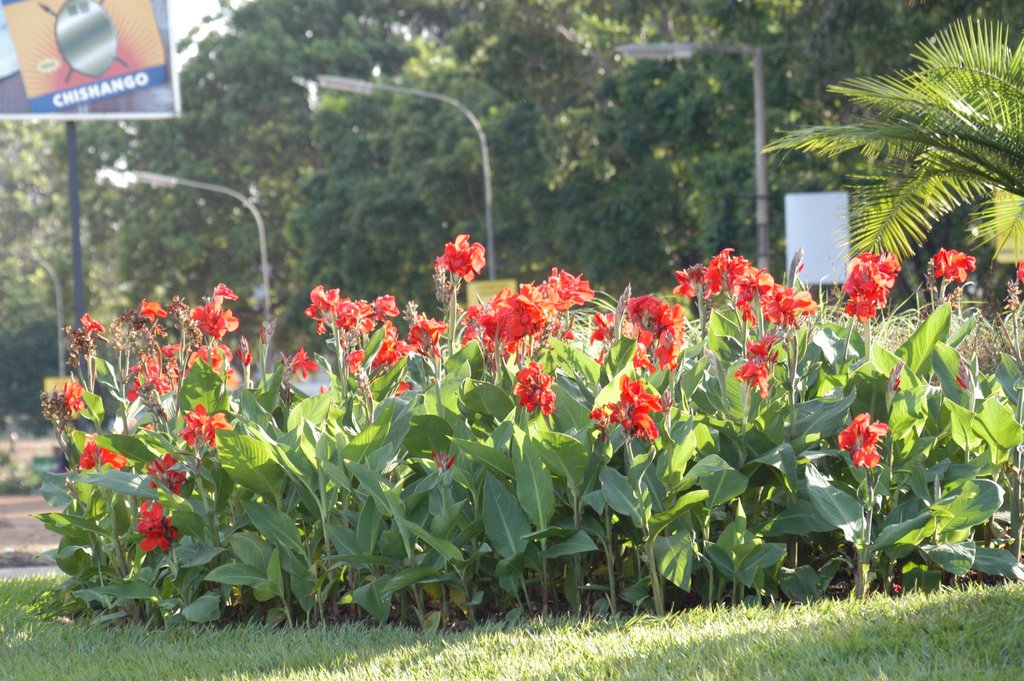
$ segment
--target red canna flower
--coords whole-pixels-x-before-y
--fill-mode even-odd
[[[398,329],[389,322],[384,322],[384,337],[379,348],[372,361],[370,371],[376,371],[379,367],[390,368],[395,365],[412,350],[411,346],[398,338]]]
[[[157,317],[163,318],[167,318],[167,313],[159,303],[143,299],[140,306],[139,313],[140,316],[147,318],[151,321],[155,321]]]
[[[137,526],[138,531],[146,537],[140,542],[140,547],[143,551],[148,552],[158,548],[163,551],[167,551],[170,547],[170,543],[178,537],[178,530],[172,526],[171,516],[164,517],[162,504],[156,502],[144,501],[141,506]]]
[[[69,381],[63,385],[62,392],[64,404],[66,411],[71,414],[84,410],[86,406],[82,397],[83,391],[83,387],[79,384],[73,381]]]
[[[747,272],[750,265],[749,261],[741,256],[732,256],[734,248],[726,248],[710,260],[704,275],[704,284],[707,296],[725,291],[732,292],[734,283],[737,278]]]
[[[880,457],[875,448],[880,437],[885,436],[889,431],[888,425],[882,422],[871,423],[870,414],[865,412],[856,416],[848,427],[839,433],[838,440],[840,448],[850,453],[855,467],[873,468],[879,464]]]
[[[305,311],[306,316],[317,321],[316,329],[318,334],[324,334],[328,324],[333,324],[337,318],[339,304],[341,299],[339,288],[325,290],[322,285],[317,285],[310,293],[311,304]]]
[[[776,285],[773,276],[765,270],[759,270],[753,267],[748,267],[746,271],[734,278],[732,288],[735,295],[737,308],[741,311],[744,319],[749,323],[757,322],[752,305],[753,301],[760,301],[762,297],[772,291]]]
[[[149,462],[146,466],[146,471],[154,480],[150,481],[150,488],[157,488],[157,482],[161,483],[175,494],[179,493],[181,488],[187,477],[184,471],[173,469],[178,462],[174,456],[168,453],[162,457]]]
[[[239,296],[233,292],[234,291],[222,283],[218,283],[214,289],[213,294],[213,301],[217,306],[221,305],[224,300],[237,301]]]
[[[87,333],[91,333],[95,332],[102,333],[106,330],[99,322],[95,320],[87,313],[81,317],[80,322],[83,330]]]
[[[965,282],[969,273],[975,271],[976,258],[955,250],[940,249],[937,254],[933,256],[932,261],[935,267],[935,279],[946,279],[961,284]]]
[[[547,282],[542,285],[545,294],[551,306],[558,312],[566,311],[575,306],[582,305],[591,300],[595,295],[588,281],[582,279],[582,275],[575,276],[557,268],[553,268]]]
[[[290,368],[293,375],[301,373],[303,381],[308,379],[309,373],[317,371],[319,368],[317,364],[308,357],[303,347],[301,346],[289,363]]]
[[[250,366],[252,361],[252,356],[247,338],[243,337],[239,340],[238,347],[238,352],[239,358],[245,368]]]
[[[436,465],[439,472],[450,470],[455,462],[456,457],[455,453],[442,452],[432,451],[432,457]]]
[[[687,298],[692,298],[696,296],[696,289],[688,271],[675,271],[674,275],[678,284],[673,290],[674,294]]]
[[[365,352],[362,350],[357,350],[348,354],[344,359],[345,362],[348,368],[349,373],[357,373],[362,367],[362,363],[365,358]]]
[[[449,327],[444,323],[424,316],[420,316],[410,329],[408,336],[408,343],[412,350],[422,355],[440,357],[438,346],[440,335]]]
[[[396,389],[395,394],[396,397],[401,395],[407,392],[412,387],[410,382],[404,381],[400,381]]]
[[[628,375],[623,375],[620,380],[620,399],[618,404],[606,405],[591,412],[591,418],[597,420],[599,429],[604,430],[610,423],[620,423],[629,436],[652,441],[658,437],[659,432],[650,413],[663,411],[660,397],[647,393],[643,381],[630,381]]]
[[[456,237],[455,241],[447,243],[444,248],[444,254],[436,259],[435,267],[452,273],[469,283],[481,273],[486,263],[484,246],[479,243],[470,243],[468,234],[463,234]]]
[[[590,343],[607,341],[612,335],[612,326],[615,320],[615,314],[611,312],[609,313],[595,313],[593,318],[594,328],[590,337]]]
[[[384,295],[375,299],[372,305],[373,309],[373,315],[378,322],[383,322],[386,317],[397,317],[400,313],[393,295]]]
[[[209,415],[206,409],[202,404],[198,404],[194,411],[188,412],[184,415],[185,428],[178,434],[191,446],[195,447],[197,441],[205,441],[208,446],[217,447],[216,436],[216,431],[220,429],[233,430],[232,426],[227,423],[225,415],[221,413]]]
[[[887,297],[894,285],[901,266],[894,256],[887,254],[862,253],[851,260],[848,270],[848,278],[843,287],[850,299],[846,307],[847,315],[855,317],[861,321],[867,321],[875,316],[876,312],[886,304]]]
[[[631,298],[627,301],[622,332],[624,336],[638,340],[638,349],[633,361],[635,367],[654,371],[651,354],[661,368],[675,368],[679,354],[682,350],[685,331],[685,313],[681,305],[671,305],[653,296],[648,295]]]
[[[546,319],[545,308],[548,304],[541,290],[530,284],[521,284],[519,293],[504,297],[496,297],[492,301],[495,311],[495,328],[499,338],[508,345],[514,345],[523,338],[537,333],[543,326]]]
[[[82,452],[79,463],[79,470],[85,470],[97,468],[97,461],[101,466],[110,465],[113,469],[122,470],[127,463],[127,459],[123,455],[101,447],[95,442],[95,436],[90,434],[86,436]]]
[[[194,308],[191,313],[191,319],[197,321],[201,330],[216,340],[220,340],[228,333],[237,330],[239,326],[239,321],[233,314],[231,310],[223,309],[215,304],[211,303],[203,306]]]
[[[519,405],[525,407],[530,412],[534,412],[539,408],[542,414],[546,416],[551,414],[555,408],[556,397],[551,387],[554,380],[553,376],[547,375],[540,364],[536,362],[531,362],[516,374],[517,383],[514,389],[514,394],[519,397]]]
[[[817,305],[808,291],[797,291],[793,288],[774,285],[761,298],[761,306],[764,317],[769,322],[790,327],[798,327],[801,318],[816,313]]]
[[[1024,283],[1024,261],[1018,262],[1017,272],[1017,278],[1019,283]]]
[[[748,343],[747,360],[733,376],[739,380],[745,382],[751,386],[756,386],[762,399],[767,398],[769,393],[768,381],[772,364],[777,361],[778,353],[772,351],[773,345],[780,339],[772,334]]]

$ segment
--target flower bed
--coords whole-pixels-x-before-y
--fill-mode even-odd
[[[852,260],[844,319],[830,322],[800,283],[795,262],[782,285],[727,249],[707,263],[676,273],[676,294],[693,301],[696,320],[688,330],[684,305],[628,292],[602,306],[585,280],[555,268],[548,279],[461,309],[457,294],[484,268],[484,248],[460,236],[435,263],[435,283],[442,319],[427,318],[411,303],[402,314],[392,296],[362,302],[317,285],[306,313],[325,338],[325,356],[301,349],[273,365],[265,355],[266,342],[225,344],[239,324],[226,305],[237,297],[222,284],[199,307],[144,301],[105,328],[87,316],[71,335],[71,361],[79,380],[43,397],[45,409],[76,470],[49,478],[43,489],[62,510],[41,518],[63,537],[54,557],[65,572],[69,609],[108,619],[323,622],[354,614],[431,628],[499,613],[655,611],[704,603],[818,600],[836,579],[852,581],[854,593],[931,588],[972,572],[1021,579],[1020,413],[1024,388],[1019,349],[988,376],[956,349],[970,331],[956,295],[974,262],[949,251],[936,256],[938,287],[926,320],[895,352],[870,339],[900,268],[893,257],[864,254]],[[318,367],[331,372],[331,384],[318,396],[297,395],[290,382]],[[117,414],[104,414],[101,389],[117,404]],[[74,428],[76,416],[93,422],[95,435]],[[1017,331],[1016,308],[1004,320],[1009,334]],[[257,385],[252,368],[268,368]]]

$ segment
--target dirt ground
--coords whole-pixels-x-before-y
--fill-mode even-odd
[[[57,547],[58,536],[44,528],[41,522],[30,515],[54,511],[39,495],[0,495],[0,568],[4,568],[51,564],[50,560],[37,558],[38,553]],[[55,443],[52,439],[18,440],[14,448],[12,458],[20,465],[30,466],[33,457],[51,455]],[[5,438],[0,444],[4,453],[11,453],[11,441]]]

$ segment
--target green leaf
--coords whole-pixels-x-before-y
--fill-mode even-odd
[[[808,445],[820,439],[834,436],[849,422],[848,415],[849,410],[856,398],[856,391],[852,390],[849,394],[838,400],[819,398],[796,404],[796,419],[794,425],[795,440],[799,440]]]
[[[932,518],[932,512],[925,511],[905,521],[887,524],[873,542],[873,549],[880,550],[895,545],[907,545],[916,546],[924,538],[921,534],[921,530],[927,526]]]
[[[264,585],[268,580],[266,571],[256,566],[238,562],[222,564],[211,571],[203,578],[207,581],[222,583],[234,586],[243,586],[258,587]]]
[[[841,529],[847,541],[856,541],[860,539],[864,529],[863,510],[861,506],[855,498],[844,492],[833,487],[828,479],[821,475],[813,465],[808,464],[805,468],[805,476],[807,481],[809,497],[824,521],[828,523],[831,527]]]
[[[680,533],[675,535],[658,537],[655,542],[654,549],[656,565],[660,574],[681,589],[689,592],[693,558],[692,539],[688,533]]]
[[[639,501],[630,486],[627,478],[617,471],[608,467],[604,467],[600,470],[599,479],[603,495],[608,506],[621,516],[629,516],[639,527],[640,519]]]
[[[365,585],[360,586],[352,592],[352,599],[379,622],[383,623],[387,621],[390,612],[391,598],[390,594],[383,592],[388,578],[378,578]]]
[[[203,405],[209,413],[225,411],[228,407],[228,397],[224,387],[224,382],[219,373],[213,370],[205,360],[199,359],[190,368],[182,383],[179,396],[181,411],[194,411],[197,405]]]
[[[964,575],[970,570],[974,563],[976,552],[976,545],[970,541],[923,546],[918,548],[931,560],[937,564],[945,571],[957,575]]]
[[[440,416],[420,414],[412,417],[409,429],[403,441],[406,448],[412,453],[428,456],[433,452],[449,452],[453,435],[452,427]]]
[[[713,472],[701,478],[701,485],[708,490],[709,496],[706,503],[709,508],[717,507],[733,499],[743,493],[747,489],[748,478],[740,472],[730,469]]]
[[[288,430],[295,430],[304,422],[308,420],[321,429],[329,414],[332,405],[333,395],[332,391],[328,391],[304,399],[292,408],[288,415]]]
[[[948,338],[951,316],[951,305],[946,303],[933,311],[912,336],[896,351],[896,355],[905,361],[906,367],[915,374],[923,378],[931,375],[931,358],[937,342]]]
[[[462,383],[460,398],[463,404],[473,413],[490,415],[500,421],[504,419],[516,406],[507,392],[490,383],[468,379]]]
[[[110,490],[122,494],[152,500],[158,499],[157,491],[149,486],[149,477],[120,470],[108,470],[100,473],[90,473],[84,474],[78,479],[82,483]]]
[[[243,505],[249,518],[253,524],[264,536],[281,546],[294,551],[300,555],[304,555],[305,551],[298,530],[292,517],[285,513],[270,506],[249,501],[244,501]]]
[[[984,403],[973,424],[974,433],[983,439],[988,445],[996,461],[1001,460],[1006,454],[1009,449],[1015,447],[1024,440],[1024,432],[1018,422],[1014,413],[1005,403],[994,397],[989,397]]]
[[[580,530],[568,538],[560,542],[553,544],[540,554],[543,559],[550,559],[594,551],[597,551],[597,546],[586,532]]]
[[[182,613],[187,620],[194,623],[202,623],[214,621],[220,617],[221,609],[221,599],[219,594],[213,592],[204,594],[190,604],[186,606],[182,609]]]
[[[234,483],[261,495],[267,500],[275,500],[279,498],[283,487],[285,476],[284,469],[276,462],[271,445],[261,440],[237,431],[223,430],[218,435],[218,455],[225,471]]]
[[[966,481],[952,499],[945,499],[932,505],[931,510],[937,520],[940,532],[952,532],[968,529],[986,521],[1002,506],[1004,492],[1000,486],[991,480],[979,479]]]
[[[743,584],[748,587],[752,586],[759,571],[774,567],[781,561],[786,554],[786,545],[779,543],[767,543],[759,545],[752,551],[740,560],[735,568],[735,577]]]
[[[541,459],[547,467],[566,480],[568,487],[578,495],[582,493],[586,475],[589,465],[589,451],[580,441],[570,436],[561,433],[543,430],[531,434],[530,446],[535,448]]]
[[[1014,558],[1013,554],[1007,550],[977,547],[973,566],[974,570],[986,574],[1002,576],[1009,579],[1024,580],[1024,566]]]
[[[527,435],[520,445],[514,448],[515,452],[512,458],[516,491],[519,502],[532,521],[536,529],[541,530],[547,526],[553,516],[555,508],[552,477],[544,467],[535,448]]]
[[[485,531],[496,552],[504,558],[511,558],[524,552],[529,541],[523,537],[531,532],[530,522],[517,501],[505,487],[491,476],[487,475],[484,486],[483,515]]]
[[[453,439],[451,445],[457,451],[465,455],[467,459],[485,465],[494,472],[510,479],[514,477],[513,464],[512,459],[507,453],[476,441],[460,439]]]
[[[81,397],[86,406],[82,413],[99,428],[103,421],[105,413],[101,397],[87,390],[83,389]]]
[[[388,400],[379,410],[372,423],[349,440],[342,450],[340,455],[346,460],[362,462],[369,454],[383,446],[392,427],[395,404],[394,400]]]
[[[179,567],[185,568],[190,567],[198,567],[208,564],[212,559],[224,552],[224,548],[205,545],[197,543],[177,545],[174,551],[174,555]]]
[[[445,558],[448,562],[458,562],[462,560],[463,556],[460,550],[453,544],[449,541],[432,534],[421,526],[408,520],[400,519],[400,523]]]
[[[148,447],[139,437],[113,434],[109,435],[96,434],[94,439],[99,446],[124,455],[134,465],[144,465],[160,456]]]

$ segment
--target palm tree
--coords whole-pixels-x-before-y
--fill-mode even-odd
[[[997,251],[1009,243],[1024,258],[1024,126],[1024,40],[1011,50],[1008,29],[999,23],[956,23],[916,47],[912,57],[918,63],[913,69],[886,76],[850,79],[830,88],[865,108],[865,116],[848,125],[812,127],[790,132],[766,147],[766,151],[794,149],[829,157],[854,149],[877,161],[881,172],[855,179],[852,194],[850,250],[888,251],[902,258],[911,256],[935,220],[962,205],[979,205],[972,233],[979,241],[994,241]]]

